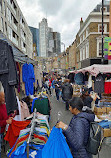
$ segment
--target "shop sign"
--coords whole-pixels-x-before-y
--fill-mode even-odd
[[[104,40],[104,58],[110,60],[111,60],[111,37],[105,37]]]

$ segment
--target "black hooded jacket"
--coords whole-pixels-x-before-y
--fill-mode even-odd
[[[73,89],[70,83],[66,82],[62,87],[62,93],[64,102],[65,101],[67,101],[71,99],[73,94]]]

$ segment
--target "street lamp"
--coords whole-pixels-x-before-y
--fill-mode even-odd
[[[102,0],[102,62],[101,60],[102,64],[104,63],[103,56],[104,55],[103,48],[103,44],[104,44],[103,40],[104,40],[103,36],[103,32],[104,28],[103,22],[104,16],[103,18],[104,14],[104,0]]]

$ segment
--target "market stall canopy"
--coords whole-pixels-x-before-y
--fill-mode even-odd
[[[93,65],[92,65],[88,67],[78,70],[74,71],[74,73],[76,73],[83,72],[81,73],[89,72],[91,75],[96,77],[99,73],[105,73],[103,74],[107,73],[111,73],[111,65],[103,65],[95,64]]]
[[[32,63],[34,65],[35,65],[35,61],[32,59],[27,56],[29,55],[26,55],[17,48],[11,41],[6,38],[4,34],[0,33],[0,39],[7,42],[11,47],[12,45],[13,53],[15,61],[23,63],[27,63],[25,62]]]

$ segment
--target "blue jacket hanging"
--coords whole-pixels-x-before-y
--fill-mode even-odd
[[[31,64],[27,65],[29,64],[25,63],[22,68],[22,79],[25,84],[25,89],[27,97],[29,94],[33,95],[34,89],[33,83],[35,82],[35,78],[33,65]]]
[[[65,139],[64,135],[62,133],[62,129],[59,129],[55,127],[54,126],[51,132],[50,136],[47,142],[42,150],[42,158],[73,158],[71,154],[70,150]]]

